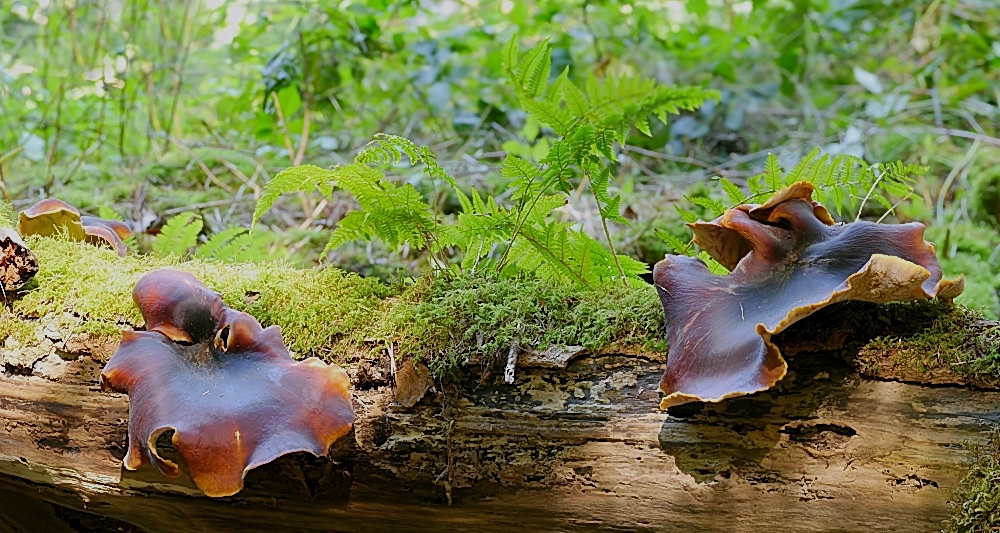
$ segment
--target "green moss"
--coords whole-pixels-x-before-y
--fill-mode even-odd
[[[36,322],[25,320],[9,310],[5,308],[0,313],[0,329],[3,333],[2,337],[5,341],[9,340],[19,345],[25,345],[37,340]]]
[[[956,382],[988,387],[1000,386],[1000,323],[984,319],[981,311],[934,300],[917,302],[890,304],[878,308],[878,316],[869,318],[880,328],[894,332],[873,338],[858,351],[855,362],[863,373],[884,378],[932,382]]]
[[[550,345],[580,345],[593,352],[612,347],[619,349],[629,348],[661,353],[666,351],[662,329],[662,311],[654,288],[648,285],[629,288],[614,286],[598,291],[585,291],[545,281],[524,279],[461,279],[447,281],[423,279],[405,294],[402,301],[393,306],[388,317],[390,326],[396,333],[401,352],[416,354],[427,359],[435,375],[444,375],[466,363],[474,356],[489,365],[505,359],[511,347],[544,348]]]
[[[325,355],[338,343],[377,324],[383,314],[384,298],[391,295],[391,287],[336,270],[298,270],[279,264],[252,264],[230,265],[193,260],[180,263],[177,259],[148,256],[118,257],[114,252],[80,243],[44,238],[29,238],[28,243],[39,258],[41,269],[12,307],[19,316],[40,317],[55,312],[71,311],[86,319],[87,331],[81,325],[76,332],[108,332],[122,325],[142,325],[141,317],[130,296],[135,282],[144,274],[160,267],[173,267],[192,272],[210,288],[220,293],[230,307],[254,314],[264,325],[279,324],[293,350],[305,355]]]
[[[975,533],[996,531],[1000,521],[1000,425],[991,432],[987,442],[973,448],[974,459],[969,471],[963,479],[955,494],[952,516],[948,523],[948,531],[958,533]]]
[[[598,291],[583,291],[570,286],[532,279],[425,277],[413,282],[386,283],[332,268],[300,270],[283,264],[228,264],[147,256],[119,257],[111,251],[79,243],[46,238],[28,238],[28,243],[40,259],[41,270],[11,306],[14,316],[0,321],[0,335],[25,337],[24,321],[15,317],[37,318],[71,311],[84,319],[69,325],[74,332],[114,338],[120,329],[141,326],[142,320],[130,297],[133,285],[143,274],[160,267],[174,267],[193,273],[234,308],[254,315],[263,325],[280,325],[292,350],[300,357],[315,356],[334,361],[384,350],[384,343],[393,341],[397,358],[418,357],[426,361],[438,376],[449,376],[468,363],[502,364],[512,346],[542,349],[550,345],[580,345],[592,351],[624,350],[663,354],[666,350],[662,329],[662,312],[654,287],[645,284],[628,288],[613,285]],[[1000,384],[1000,326],[993,325],[974,310],[933,301],[878,306],[857,302],[835,307],[809,318],[790,330],[825,339],[831,328],[847,323],[857,332],[851,356],[863,371],[880,377],[932,381],[939,378],[975,384]]]
[[[491,362],[515,344],[524,347],[544,347],[551,344],[582,345],[594,351],[613,346],[665,351],[661,327],[662,317],[655,291],[650,285],[633,288],[614,287],[597,293],[535,280],[503,279],[435,279],[428,277],[412,283],[397,282],[389,284],[332,268],[300,270],[281,264],[226,264],[139,255],[121,258],[109,250],[58,239],[30,237],[27,242],[39,257],[41,269],[12,306],[12,320],[0,320],[0,336],[22,335],[19,317],[36,318],[69,311],[85,319],[71,325],[72,331],[113,338],[120,329],[142,325],[141,316],[131,300],[131,289],[142,275],[157,268],[170,267],[192,272],[234,308],[252,314],[265,325],[280,325],[286,341],[298,356],[317,356],[329,360],[342,360],[346,357],[382,348],[382,342],[396,342],[396,357],[420,357],[429,362],[439,376],[452,374],[458,365],[475,358]]]

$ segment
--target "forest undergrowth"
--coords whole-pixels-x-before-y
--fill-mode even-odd
[[[395,308],[416,325],[446,313],[449,329],[413,332],[440,343],[434,370],[443,376],[474,347],[499,357],[514,338],[531,338],[537,344],[573,342],[596,350],[612,333],[652,347],[650,267],[667,253],[698,255],[719,275],[726,270],[693,245],[685,223],[714,218],[730,206],[759,200],[792,181],[808,180],[839,221],[924,222],[946,275],[966,274],[966,291],[957,301],[983,324],[1000,316],[1000,8],[984,0],[676,2],[552,2],[536,10],[519,1],[413,3],[373,0],[301,4],[238,0],[137,1],[125,3],[18,0],[0,8],[0,195],[19,209],[54,195],[90,214],[126,221],[136,232],[128,262],[136,272],[155,264],[184,264],[206,274],[234,267],[291,287],[280,309],[296,308],[315,281],[345,300],[331,308],[302,307],[304,315],[258,316],[265,323],[282,323],[295,350],[305,353],[368,321],[388,301],[420,302]],[[97,298],[77,305],[113,309],[116,317],[135,315],[120,302]],[[40,288],[18,305],[47,309],[52,296]],[[254,289],[218,285],[236,307]],[[119,324],[96,320],[93,333],[109,333]],[[536,294],[544,304],[518,307],[524,294]],[[996,371],[996,354],[985,353],[981,368]],[[616,294],[617,305],[597,305],[601,294]],[[43,253],[61,254],[59,246],[38,242]],[[326,330],[310,326],[342,312]],[[930,323],[923,341],[934,342],[937,323]],[[604,333],[588,330],[586,324],[611,323]]]

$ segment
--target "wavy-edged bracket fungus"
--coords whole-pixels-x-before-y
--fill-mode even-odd
[[[121,344],[102,372],[101,389],[129,393],[128,447],[123,466],[132,471],[148,463],[170,478],[181,475],[179,465],[160,456],[156,448],[157,439],[166,431],[173,430],[172,444],[184,459],[193,482],[209,497],[231,496],[241,490],[246,472],[286,454],[303,451],[324,457],[333,443],[349,432],[354,420],[348,377],[340,367],[311,358],[296,363],[286,349],[278,326],[263,328],[253,316],[227,308],[219,295],[206,288],[192,274],[164,268],[144,275],[134,287],[133,298],[145,319],[146,331],[124,331]]]
[[[125,223],[114,220],[107,220],[90,216],[82,216],[75,207],[59,199],[50,198],[42,200],[19,214],[18,228],[22,235],[51,236],[65,231],[71,240],[87,242],[99,246],[107,246],[115,250],[122,258],[127,254],[127,248],[123,241],[132,236],[131,230]]]
[[[669,349],[667,365],[660,386],[665,395],[660,408],[693,401],[717,401],[768,389],[785,376],[787,365],[771,337],[821,308],[840,301],[855,300],[880,303],[930,298],[952,299],[962,293],[965,279],[944,280],[932,245],[923,239],[924,227],[921,223],[879,224],[863,221],[837,225],[826,209],[812,199],[813,186],[807,182],[797,182],[777,192],[763,205],[742,205],[728,210],[715,221],[690,223],[697,244],[732,272],[724,276],[713,275],[701,260],[684,256],[668,256],[654,266],[654,281],[663,305]]]

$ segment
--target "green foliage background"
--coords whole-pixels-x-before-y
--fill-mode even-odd
[[[267,185],[280,170],[304,162],[323,168],[352,161],[376,133],[399,135],[427,148],[457,185],[454,189],[413,163],[381,167],[388,182],[413,187],[437,217],[457,221],[464,209],[456,190],[481,200],[483,209],[510,207],[512,158],[543,167],[563,133],[546,120],[535,94],[525,96],[505,68],[505,44],[549,42],[549,82],[587,87],[587,79],[638,77],[666,86],[693,86],[717,91],[717,96],[662,123],[639,121],[597,163],[602,169],[591,189],[590,169],[579,167],[565,206],[555,207],[549,222],[604,243],[601,248],[649,264],[689,237],[681,223],[691,216],[707,217],[738,194],[752,194],[748,179],[761,173],[768,153],[787,170],[816,148],[831,156],[857,156],[869,163],[901,162],[928,170],[906,185],[913,193],[906,201],[898,188],[869,199],[861,216],[891,220],[927,221],[947,269],[972,276],[966,301],[998,314],[1000,142],[997,137],[1000,49],[1000,5],[979,0],[881,1],[848,0],[637,2],[427,2],[362,0],[279,3],[250,0],[185,0],[168,4],[146,0],[117,4],[100,1],[17,0],[0,10],[0,146],[3,193],[21,208],[46,195],[59,196],[92,213],[110,209],[143,230],[138,249],[227,260],[285,260],[304,266],[321,260],[370,275],[416,274],[434,262],[434,254],[417,243],[347,242],[330,252],[328,227],[344,238],[358,223],[357,197],[339,188],[328,196],[292,193],[264,215],[253,233],[247,233],[257,201],[271,193]],[[153,244],[168,218],[186,213],[188,241]],[[849,191],[843,206],[859,205],[859,191]],[[483,257],[466,253],[467,268]]]
[[[714,217],[726,207],[761,196],[799,177],[818,183],[821,197],[842,220],[922,221],[947,273],[967,275],[966,303],[995,318],[1000,310],[1000,4],[991,0],[562,0],[541,3],[516,0],[318,0],[310,3],[245,0],[110,1],[104,0],[11,0],[0,5],[0,193],[20,210],[45,196],[61,197],[90,214],[125,220],[138,231],[129,247],[172,261],[190,257],[206,262],[280,262],[299,267],[326,264],[400,284],[431,270],[458,274],[456,288],[476,276],[501,284],[511,277],[578,285],[640,284],[649,267],[666,253],[696,253],[683,222]]]
[[[388,183],[409,184],[440,219],[459,220],[464,209],[456,190],[490,210],[510,206],[512,159],[543,167],[563,134],[511,78],[504,45],[549,43],[550,82],[586,87],[588,79],[639,77],[667,86],[694,86],[718,91],[716,97],[663,123],[640,121],[598,163],[594,189],[589,169],[580,167],[563,206],[553,207],[551,223],[604,243],[601,248],[649,264],[690,238],[681,223],[692,216],[706,217],[739,194],[752,195],[749,179],[763,171],[767,154],[787,170],[816,148],[832,157],[857,156],[872,164],[899,161],[928,171],[907,183],[910,199],[898,189],[881,192],[864,204],[863,217],[909,220],[927,221],[947,269],[971,276],[966,300],[997,316],[1000,284],[1000,180],[997,100],[1000,96],[1000,5],[979,0],[939,0],[908,2],[847,0],[639,2],[427,2],[362,0],[277,3],[254,0],[185,0],[168,5],[148,0],[124,3],[18,0],[0,10],[0,146],[3,192],[19,208],[47,195],[59,196],[90,212],[112,210],[146,232],[136,241],[140,249],[232,261],[283,259],[302,266],[322,261],[387,279],[397,272],[415,274],[435,262],[433,251],[399,236],[407,244],[347,240],[330,252],[328,227],[341,237],[358,228],[357,197],[339,188],[328,196],[292,193],[265,214],[253,233],[246,232],[258,200],[275,191],[270,178],[284,168],[305,162],[321,168],[351,162],[377,133],[399,135],[427,148],[457,185],[453,188],[414,163],[381,167]],[[166,220],[183,213],[188,240],[154,243]],[[842,205],[858,207],[860,191],[848,191]],[[483,257],[465,253],[466,269]]]

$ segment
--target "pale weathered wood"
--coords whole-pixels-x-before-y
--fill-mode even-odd
[[[186,480],[168,480],[153,472],[123,472],[120,466],[126,431],[127,397],[98,391],[96,380],[101,364],[87,356],[51,364],[47,376],[0,374],[0,498],[7,494],[112,517],[151,531],[440,530],[473,531],[539,530],[738,531],[938,531],[948,512],[948,499],[962,474],[968,454],[961,443],[980,440],[1000,416],[1000,392],[873,381],[860,378],[843,363],[823,355],[798,355],[789,377],[774,390],[713,405],[678,406],[669,415],[656,409],[662,361],[635,356],[603,355],[575,359],[566,370],[517,368],[515,384],[467,382],[464,390],[432,391],[410,412],[394,404],[392,391],[385,383],[390,361],[354,364],[357,429],[337,451],[335,461],[296,455],[250,473],[246,490],[232,498],[204,499]],[[0,500],[0,512],[12,517],[25,505]]]

